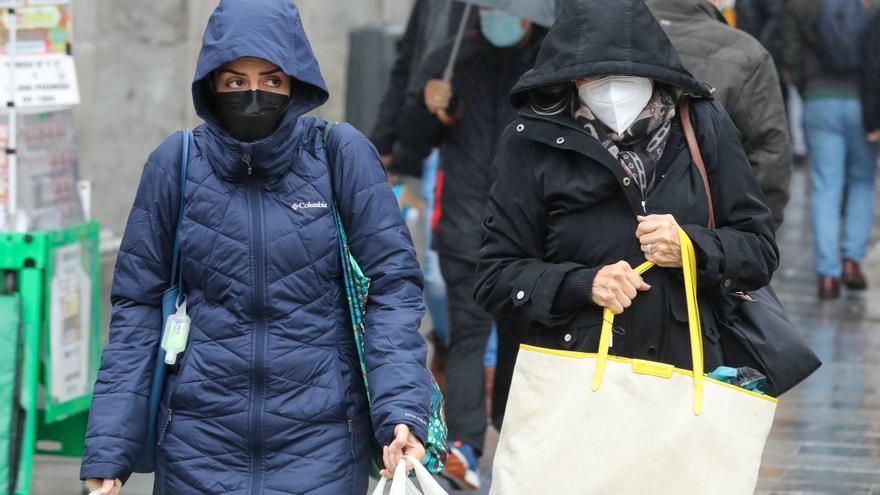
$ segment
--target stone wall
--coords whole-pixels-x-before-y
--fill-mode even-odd
[[[218,0],[73,0],[74,46],[82,100],[75,113],[82,178],[93,181],[93,216],[117,235],[121,235],[145,159],[163,138],[181,127],[198,125],[191,103],[190,84],[204,26]],[[295,0],[331,91],[331,100],[318,112],[325,118],[339,120],[343,118],[349,29],[372,24],[400,24],[406,21],[412,0]]]

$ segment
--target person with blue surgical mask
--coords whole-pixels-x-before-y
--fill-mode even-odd
[[[482,8],[480,12],[480,21],[481,31],[484,37],[491,43],[497,47],[511,47],[523,41],[527,32],[530,28],[530,23],[527,21],[515,16],[496,9]]]
[[[461,489],[479,489],[478,461],[483,446],[487,415],[486,396],[491,393],[491,373],[484,368],[484,356],[494,320],[493,316],[481,309],[474,300],[474,275],[479,252],[481,223],[490,189],[496,178],[491,166],[500,136],[516,115],[508,95],[517,80],[533,65],[546,30],[516,16],[498,10],[480,8],[479,27],[466,33],[449,82],[442,79],[452,51],[452,41],[426,57],[401,111],[396,131],[400,143],[428,154],[432,148],[439,148],[441,168],[437,181],[432,244],[439,254],[441,271],[446,282],[449,310],[449,345],[446,365],[447,395],[447,416],[451,453],[444,475]],[[499,325],[498,332],[511,331],[504,325]]]

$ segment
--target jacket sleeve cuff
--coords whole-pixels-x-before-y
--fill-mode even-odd
[[[566,277],[570,273],[585,268],[581,265],[570,263],[552,264],[540,263],[526,270],[513,285],[513,289],[510,295],[515,308],[519,308],[527,318],[545,326],[552,327],[565,324],[575,315],[575,311],[557,311],[554,304]]]
[[[101,463],[92,463],[81,465],[80,480],[93,479],[103,480],[106,479],[120,479],[124,484],[130,476],[127,467],[119,464],[105,462]]]
[[[561,312],[566,312],[575,311],[584,307],[585,304],[593,304],[591,295],[593,283],[598,271],[597,269],[581,268],[568,273],[564,278],[556,295],[553,305],[554,311]]]
[[[394,431],[397,425],[403,424],[409,427],[410,431],[421,441],[422,445],[427,446],[428,431],[427,423],[422,423],[420,418],[410,417],[406,414],[405,416],[390,420],[377,432],[377,440],[382,447],[390,444],[394,437]]]
[[[697,269],[698,287],[725,285],[722,281],[725,275],[726,260],[723,244],[717,233],[705,227],[698,225],[687,225],[682,228],[693,242],[697,259]],[[731,284],[728,282],[724,288],[729,289]]]

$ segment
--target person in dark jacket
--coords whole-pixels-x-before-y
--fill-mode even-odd
[[[380,153],[383,162],[392,177],[401,176],[422,177],[421,195],[425,208],[422,223],[425,227],[422,260],[425,299],[433,327],[428,337],[433,347],[431,369],[439,384],[445,388],[445,371],[446,343],[448,338],[446,286],[439,268],[439,255],[431,247],[431,212],[435,203],[435,187],[439,161],[435,153],[423,161],[423,150],[410,148],[398,141],[396,134],[397,120],[405,102],[407,91],[419,76],[420,65],[426,56],[450,40],[463,20],[465,4],[451,0],[418,0],[413,6],[404,35],[397,44],[397,54],[386,93],[379,107],[378,119],[371,134],[371,139]],[[464,22],[475,25],[475,16],[471,15]]]
[[[741,29],[755,38],[776,60],[779,56],[779,42],[782,23],[785,12],[785,0],[736,0],[735,6],[736,18],[736,28]]]
[[[467,33],[463,42],[451,84],[440,80],[450,57],[451,43],[439,49],[427,57],[399,118],[397,132],[401,143],[424,152],[439,146],[442,170],[438,180],[437,210],[433,245],[440,255],[441,272],[447,284],[450,335],[446,369],[449,436],[453,446],[445,474],[460,486],[473,489],[478,488],[477,459],[483,446],[486,427],[486,409],[483,359],[493,322],[492,316],[482,310],[473,299],[474,275],[480,240],[480,227],[489,190],[495,179],[491,166],[500,136],[516,114],[507,99],[507,95],[520,76],[533,65],[544,29],[499,11],[481,9],[481,29]]]
[[[741,30],[728,26],[720,11],[707,0],[647,0],[648,5],[670,38],[686,68],[699,80],[710,84],[716,88],[715,99],[722,103],[742,136],[743,146],[773,214],[774,222],[777,229],[781,226],[790,195],[789,191],[793,162],[785,107],[778,76],[772,57],[756,40]]]
[[[403,36],[397,44],[397,56],[391,74],[389,85],[379,107],[378,119],[370,135],[372,141],[377,148],[387,169],[395,174],[418,177],[422,175],[422,157],[419,152],[402,145],[396,137],[396,126],[400,111],[404,104],[408,88],[414,83],[423,58],[448,41],[454,35],[463,14],[464,4],[451,0],[417,0],[413,7]]]
[[[867,50],[867,54],[862,89],[862,94],[864,126],[867,133],[868,140],[874,144],[880,143],[880,51],[875,47],[880,47],[880,8],[877,8],[874,13],[869,30],[866,46],[875,48]]]
[[[322,141],[325,122],[304,115],[323,104],[329,95],[294,4],[288,0],[222,0],[208,22],[192,88],[195,107],[206,123],[196,128],[186,179],[186,201],[179,233],[187,311],[192,319],[188,345],[166,385],[159,418],[155,494],[239,493],[258,494],[307,493],[335,495],[366,493],[373,441],[390,447],[386,468],[393,469],[403,452],[423,455],[431,397],[425,342],[418,331],[423,311],[420,270],[410,238],[374,146],[354,128],[343,125],[333,130],[329,145],[336,168],[331,182]],[[117,261],[112,293],[113,311],[109,345],[105,348],[92,402],[81,472],[82,479],[103,480],[108,494],[114,479],[126,479],[145,438],[150,383],[163,324],[160,303],[167,287],[179,205],[181,132],[163,142],[147,160]],[[366,315],[365,361],[373,403],[369,407],[343,288],[343,274],[331,204],[337,202],[355,256],[372,282]]]
[[[723,364],[718,323],[713,314],[713,300],[733,292],[767,286],[778,263],[772,218],[730,118],[720,104],[709,99],[708,86],[697,82],[681,63],[667,36],[642,0],[624,0],[601,5],[585,0],[567,1],[542,46],[535,67],[523,76],[511,93],[519,115],[504,134],[495,162],[498,179],[493,187],[485,220],[477,274],[476,299],[486,311],[527,322],[522,341],[539,347],[596,353],[604,306],[622,315],[611,352],[617,355],[669,363],[681,368],[691,368],[688,322],[676,231],[679,224],[694,242],[697,252],[706,370]],[[677,113],[678,103],[688,99],[697,137],[708,171],[718,229],[708,229],[709,208],[701,175],[690,156]],[[640,277],[632,267],[648,258],[660,266]]]
[[[805,129],[811,157],[811,170],[813,191],[811,216],[813,224],[819,299],[839,298],[841,282],[851,290],[865,290],[867,282],[860,265],[866,254],[873,222],[875,199],[876,159],[864,130],[860,96],[861,72],[864,68],[863,49],[866,53],[877,49],[860,41],[845,53],[843,47],[851,43],[835,43],[836,38],[857,36],[868,13],[866,8],[853,17],[844,16],[847,8],[860,8],[868,2],[845,1],[789,0],[783,30],[783,63],[805,100]],[[821,26],[828,24],[838,31],[834,37],[823,37]],[[838,26],[832,19],[848,19],[856,25]],[[842,10],[824,12],[825,7]],[[841,210],[845,212],[841,230]]]

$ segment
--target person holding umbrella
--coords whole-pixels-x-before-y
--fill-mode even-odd
[[[502,131],[516,115],[508,100],[509,91],[524,72],[533,65],[545,30],[515,13],[480,7],[480,29],[462,32],[462,36],[427,56],[398,119],[397,136],[399,142],[426,155],[432,148],[439,147],[442,170],[438,180],[433,243],[440,256],[441,270],[448,287],[450,335],[446,371],[448,393],[447,408],[451,454],[444,474],[460,488],[479,489],[478,460],[483,446],[487,417],[485,395],[483,358],[493,321],[492,316],[481,309],[473,299],[474,275],[480,240],[480,224],[490,188],[496,177],[491,165]],[[453,58],[454,72],[446,69]]]
[[[404,34],[397,43],[397,55],[391,72],[388,86],[380,104],[376,123],[369,136],[378,151],[387,170],[395,175],[421,177],[423,164],[418,155],[397,143],[396,126],[399,113],[405,101],[406,92],[417,76],[420,65],[424,57],[454,37],[459,26],[464,12],[470,6],[454,0],[417,0],[413,6]],[[470,20],[476,16],[470,16],[463,21],[471,25],[476,23]]]

